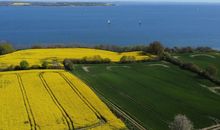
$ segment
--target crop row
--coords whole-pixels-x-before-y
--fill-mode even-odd
[[[12,77],[10,82],[14,88],[9,90],[17,93],[14,95],[21,95],[22,102],[18,102],[17,107],[25,107],[22,110],[22,115],[18,115],[15,110],[5,110],[8,112],[16,114],[15,117],[20,116],[27,116],[27,118],[20,122],[11,121],[11,124],[6,124],[0,127],[0,129],[17,129],[21,128],[23,129],[40,130],[38,129],[44,130],[53,128],[58,130],[63,129],[67,129],[71,130],[76,129],[99,129],[106,128],[110,129],[111,125],[107,122],[112,120],[105,119],[109,117],[108,116],[99,111],[103,109],[101,108],[97,109],[97,105],[94,105],[94,101],[92,104],[88,96],[84,96],[84,93],[79,90],[77,86],[68,78],[71,78],[65,74],[68,72],[38,72],[36,73],[15,73],[3,75],[3,77],[8,76]],[[4,112],[0,120],[0,123],[9,122],[10,118],[6,116]],[[1,89],[8,89],[9,84],[4,84]],[[9,94],[5,94],[5,98],[8,98]],[[1,109],[5,106],[0,105]],[[13,106],[8,106],[9,109]],[[18,91],[12,91],[16,89]],[[7,93],[11,93],[8,90]],[[94,95],[90,95],[91,98]],[[103,104],[101,103],[97,102],[99,104]],[[3,79],[6,80],[7,78]]]

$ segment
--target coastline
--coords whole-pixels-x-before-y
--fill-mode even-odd
[[[70,7],[81,6],[114,6],[114,4],[105,2],[39,2],[23,1],[0,1],[0,6],[43,6],[41,7],[46,6],[54,6],[59,7],[59,6],[61,7],[66,6]]]

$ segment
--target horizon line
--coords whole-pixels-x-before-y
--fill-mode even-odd
[[[47,1],[43,0],[0,0],[0,2],[25,2],[23,1],[28,2],[125,2],[140,3],[140,2],[143,3],[220,3],[220,1],[168,1],[170,0],[164,1],[159,0],[157,1],[152,1],[136,0],[129,0],[125,1],[121,0],[91,0],[93,1],[87,0],[45,0]]]

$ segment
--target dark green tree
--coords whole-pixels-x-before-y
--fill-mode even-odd
[[[21,70],[25,70],[29,69],[29,63],[25,60],[24,60],[20,62],[20,68]]]
[[[9,43],[0,43],[0,55],[1,55],[13,52],[14,50],[15,52],[15,50],[11,44]]]
[[[163,54],[165,48],[164,47],[159,41],[154,41],[156,42],[151,43],[147,49],[146,51],[149,53],[154,54],[160,56]]]

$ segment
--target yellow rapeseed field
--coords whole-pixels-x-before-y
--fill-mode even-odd
[[[43,74],[43,78],[45,79],[48,84],[48,85],[53,92],[54,94],[57,98],[57,100],[62,101],[62,105],[71,118],[74,123],[76,128],[82,127],[84,126],[88,126],[96,123],[100,121],[99,120],[93,112],[94,111],[90,110],[86,103],[83,102],[83,101],[71,87],[64,79],[65,78],[61,77],[59,73],[58,73],[50,72],[52,73],[47,73]]]
[[[126,129],[126,127],[122,121],[115,116],[109,109],[96,95],[90,88],[79,79],[75,76],[66,71],[60,70],[31,70],[27,71],[0,72],[0,94],[1,95],[0,102],[0,130],[28,130],[32,129],[39,130],[66,130],[81,129],[104,130],[109,130]]]
[[[59,110],[59,109],[53,101],[53,100],[48,93],[44,86],[39,77],[39,73],[33,73],[29,72],[31,73],[18,73],[20,76],[22,80],[22,82],[25,88],[27,97],[28,97],[29,103],[31,107],[36,124],[38,124],[42,130],[55,129],[57,130],[67,128],[65,123],[63,120],[62,114]]]
[[[99,55],[103,58],[108,58],[115,62],[119,61],[122,56],[132,56],[136,57],[137,60],[143,60],[141,59],[151,58],[148,56],[143,56],[140,51],[134,52],[119,53],[103,50],[94,49],[84,48],[58,48],[56,49],[30,49],[17,51],[12,53],[0,56],[0,68],[4,68],[9,66],[12,65],[17,65],[23,60],[27,60],[30,64],[31,65],[39,65],[44,61],[49,61],[49,62],[53,61],[57,61],[61,63],[65,58],[71,58],[80,59],[86,56],[89,57],[96,56],[94,55]]]
[[[1,94],[0,103],[0,129],[3,130],[26,130],[30,129],[30,127],[27,113],[23,102],[23,98],[21,93],[17,77],[15,74],[0,74],[0,96]]]

